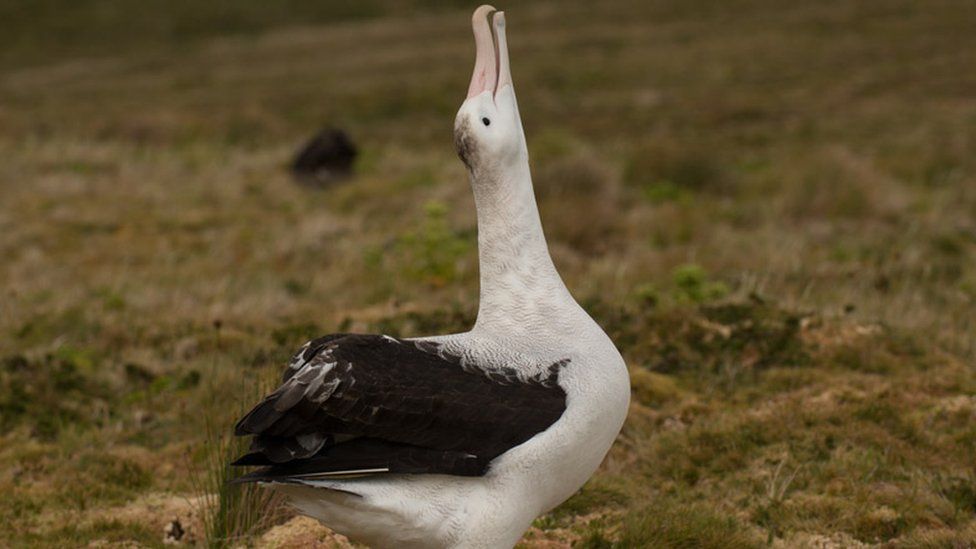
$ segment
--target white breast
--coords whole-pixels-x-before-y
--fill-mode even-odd
[[[391,547],[499,548],[513,546],[535,518],[563,502],[579,489],[599,466],[624,421],[629,403],[629,380],[624,362],[606,335],[594,323],[570,344],[564,339],[557,351],[547,350],[548,357],[538,357],[540,365],[551,359],[570,358],[570,363],[560,371],[559,384],[567,393],[567,408],[562,417],[548,429],[496,458],[486,476],[469,478],[438,475],[392,475],[349,480],[312,482],[307,486],[279,486],[304,513],[322,520],[339,533],[349,533],[376,548]],[[513,353],[508,342],[497,342],[495,349],[483,335],[472,332],[437,338],[453,350],[466,345],[469,352],[496,357]],[[345,492],[332,492],[320,488],[334,488]]]

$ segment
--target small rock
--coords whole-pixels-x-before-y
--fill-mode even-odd
[[[146,426],[152,421],[154,417],[152,413],[142,409],[135,409],[132,413],[132,418],[134,423],[139,426]]]
[[[185,531],[181,523],[178,519],[174,519],[167,524],[164,528],[164,536],[163,543],[169,545],[179,545],[185,533]]]
[[[357,155],[357,149],[345,131],[333,128],[325,128],[318,133],[303,146],[292,162],[291,171],[298,182],[307,185],[320,187],[342,179],[351,175],[353,163]]]

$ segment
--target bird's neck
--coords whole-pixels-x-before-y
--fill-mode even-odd
[[[480,275],[480,304],[475,329],[501,330],[543,322],[549,317],[562,313],[564,309],[578,309],[558,273],[550,256],[535,200],[527,158],[522,158],[516,164],[505,169],[486,170],[472,173],[472,184],[477,210]]]

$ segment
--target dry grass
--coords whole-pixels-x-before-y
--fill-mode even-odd
[[[976,542],[976,375],[976,120],[973,5],[959,2],[827,2],[787,5],[766,0],[690,3],[663,1],[606,3],[595,11],[583,2],[534,2],[508,7],[515,72],[544,218],[556,262],[573,292],[618,342],[633,372],[634,400],[629,421],[601,471],[574,499],[537,522],[526,547],[714,546],[839,547],[878,544],[900,547],[968,547]],[[305,338],[338,329],[412,335],[467,328],[476,309],[477,284],[473,200],[450,144],[451,121],[469,77],[468,5],[408,14],[377,1],[356,13],[295,2],[287,9],[249,2],[194,17],[182,7],[161,13],[116,0],[102,13],[83,2],[60,18],[45,2],[21,11],[19,30],[0,39],[0,292],[0,538],[14,546],[84,545],[92,541],[161,545],[159,522],[112,511],[156,497],[195,497],[193,474],[207,465],[206,421],[229,425],[242,402]],[[291,183],[284,168],[296,146],[325,122],[348,128],[363,151],[354,181],[316,193]],[[296,523],[272,534],[323,544],[342,543]]]

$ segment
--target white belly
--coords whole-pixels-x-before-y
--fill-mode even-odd
[[[625,418],[629,400],[629,382],[625,368],[618,355],[615,364],[586,364],[578,360],[561,371],[559,382],[567,394],[567,408],[562,417],[547,430],[496,458],[484,477],[457,477],[442,475],[388,475],[311,483],[316,486],[276,485],[300,511],[319,520],[337,532],[378,549],[386,547],[503,548],[512,547],[535,518],[563,502],[580,488],[597,468],[614,440]]]

